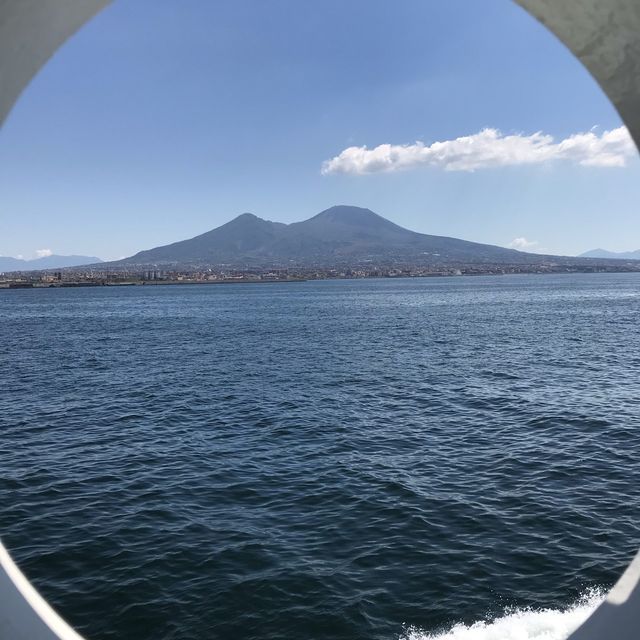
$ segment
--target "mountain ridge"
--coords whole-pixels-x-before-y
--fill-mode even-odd
[[[530,263],[540,259],[537,255],[506,248],[447,237],[424,234],[404,228],[366,208],[343,205],[335,205],[303,221],[286,224],[263,219],[251,213],[244,213],[216,228],[188,239],[142,251],[132,256],[110,264],[117,266],[136,265],[217,265],[244,266],[290,265],[303,266],[369,262],[397,262],[403,260],[440,264],[459,262],[484,263]]]
[[[578,257],[581,258],[591,258],[625,260],[640,260],[640,248],[639,250],[624,252],[614,252],[599,248],[582,253]]]
[[[53,254],[53,255],[28,260],[5,256],[0,256],[0,272],[23,271],[35,271],[49,269],[57,269],[104,263],[101,259],[94,256],[87,256],[73,255],[65,256]]]

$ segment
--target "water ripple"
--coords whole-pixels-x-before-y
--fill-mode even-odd
[[[299,283],[295,286],[162,287],[0,291],[0,318],[3,326],[0,408],[0,532],[19,563],[51,602],[90,639],[305,638],[342,640],[563,638],[602,596],[591,590],[611,585],[640,542],[640,465],[638,275],[599,275]]]

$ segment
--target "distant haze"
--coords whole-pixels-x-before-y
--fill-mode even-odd
[[[594,258],[609,259],[640,260],[640,250],[624,252],[614,252],[598,248],[593,250],[588,251],[577,257]]]
[[[24,271],[63,268],[79,266],[89,264],[101,263],[102,259],[95,257],[73,255],[69,256],[50,255],[30,260],[26,260],[17,258],[0,256],[0,272],[5,271]]]

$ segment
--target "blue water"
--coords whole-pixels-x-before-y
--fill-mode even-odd
[[[522,625],[544,607],[564,621],[600,589],[610,586],[640,544],[640,274],[531,276],[40,290],[0,290],[0,534],[22,568],[57,609],[89,639],[396,639],[407,637],[455,637],[446,631],[475,623]]]

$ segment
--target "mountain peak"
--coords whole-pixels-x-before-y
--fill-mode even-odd
[[[261,227],[266,227],[275,224],[257,216],[252,213],[246,212],[237,216],[219,228],[236,229],[251,229]]]
[[[448,238],[417,233],[404,228],[363,207],[335,205],[304,221],[287,224],[265,220],[250,213],[244,213],[217,228],[190,239],[144,251],[124,260],[122,264],[167,264],[247,266],[252,265],[321,265],[352,264],[377,262],[383,264],[510,263],[514,261],[532,261],[540,259],[532,254],[519,254],[513,250]]]
[[[250,221],[263,220],[254,214],[249,212],[245,212],[245,213],[240,214],[230,221],[231,222],[242,221]]]
[[[314,218],[322,218],[336,220],[343,220],[356,219],[361,220],[365,219],[382,218],[369,209],[361,207],[346,205],[335,205],[317,214]]]
[[[378,215],[368,208],[352,205],[337,204],[332,206],[320,213],[334,212],[340,214],[348,214],[352,212],[365,212],[369,214]]]
[[[337,229],[344,228],[357,228],[365,232],[380,232],[384,231],[396,233],[411,233],[369,209],[355,206],[343,205],[336,205],[321,212],[304,223],[298,224],[309,224],[313,226],[321,225],[325,226],[330,225]]]

